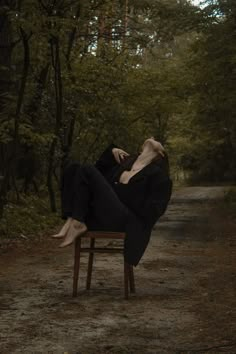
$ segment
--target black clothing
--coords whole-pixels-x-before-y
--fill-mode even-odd
[[[123,184],[118,181],[123,171],[130,170],[138,155],[128,157],[120,164],[117,163],[112,153],[112,148],[117,146],[111,144],[103,153],[99,159],[95,164],[96,168],[91,166],[83,167],[78,164],[73,164],[66,168],[63,178],[62,199],[62,217],[71,216],[76,219],[85,222],[89,229],[116,231],[126,231],[124,255],[125,259],[129,264],[136,265],[138,264],[148,244],[152,228],[157,220],[165,211],[171,195],[172,185],[164,159],[151,163],[131,177],[128,184]]]
[[[99,171],[94,166],[88,165],[81,165],[75,162],[68,165],[65,169],[62,178],[61,199],[62,215],[62,219],[66,219],[69,217],[85,223],[89,230],[118,231],[125,231],[125,227],[129,211],[121,202],[111,187]]]
[[[130,178],[129,183],[123,186],[119,181],[121,174],[126,170],[130,170],[138,155],[127,157],[125,161],[120,164],[114,162],[113,160],[115,160],[111,151],[114,145],[110,145],[110,147],[102,154],[101,158],[97,161],[96,166],[111,185],[117,194],[120,200],[138,217],[148,225],[152,224],[152,226],[164,212],[170,198],[172,187],[172,183],[167,172],[163,159],[153,162],[146,166],[140,171]]]

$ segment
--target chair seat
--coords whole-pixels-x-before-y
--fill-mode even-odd
[[[100,239],[125,240],[125,233],[121,232],[97,231],[88,231],[84,234],[75,241],[74,265],[73,288],[73,297],[77,296],[78,288],[78,284],[80,265],[80,257],[81,253],[89,253],[86,290],[89,290],[91,285],[92,272],[93,268],[94,253],[124,253],[124,242],[122,247],[95,247],[95,240]],[[124,259],[124,298],[128,300],[129,288],[131,293],[135,293],[135,283],[134,279],[133,266],[128,264]],[[84,239],[90,239],[90,247],[81,247],[81,241]]]
[[[125,239],[125,233],[123,232],[118,232],[100,231],[87,231],[86,233],[82,235],[82,238],[96,238],[113,239]]]

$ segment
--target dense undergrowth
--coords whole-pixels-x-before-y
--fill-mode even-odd
[[[49,203],[47,195],[43,196],[37,196],[33,194],[29,195],[22,195],[19,203],[14,202],[10,202],[5,206],[3,218],[1,219],[0,226],[0,240],[4,238],[12,239],[19,238],[31,238],[49,231],[54,228],[62,222],[60,215],[60,202],[59,197],[57,198],[58,212],[54,213],[50,212]]]

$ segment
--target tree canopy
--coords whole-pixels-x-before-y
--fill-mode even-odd
[[[170,157],[173,177],[180,171],[187,171],[192,180],[203,180],[213,182],[235,179],[236,172],[235,159],[236,148],[235,109],[235,60],[236,56],[235,29],[236,6],[234,0],[207,0],[202,7],[194,6],[189,0],[115,0],[111,1],[87,0],[22,0],[14,1],[0,0],[0,44],[2,55],[0,61],[0,168],[1,181],[0,214],[1,216],[10,191],[14,191],[18,198],[32,186],[38,191],[38,186],[46,185],[52,210],[56,210],[55,193],[60,185],[60,170],[65,160],[72,157],[84,161],[94,162],[107,144],[113,141],[127,150],[137,150],[145,137],[154,135],[165,145]]]

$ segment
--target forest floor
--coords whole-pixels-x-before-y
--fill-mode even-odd
[[[162,354],[211,353],[236,353],[236,225],[235,218],[231,217],[220,207],[225,191],[225,187],[184,187],[175,192],[167,212],[155,227],[147,250],[139,265],[135,268],[136,294],[132,294],[127,302],[123,297],[123,272],[121,255],[96,255],[92,284],[92,288],[89,292],[85,290],[87,255],[82,255],[82,264],[79,288],[79,295],[76,299],[71,296],[72,286],[73,247],[62,249],[58,248],[58,242],[45,235],[30,241],[24,240],[20,243],[3,249],[0,254],[0,354],[26,353],[115,354],[139,354],[158,353]]]

